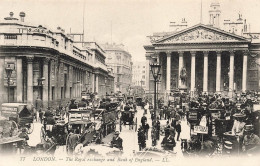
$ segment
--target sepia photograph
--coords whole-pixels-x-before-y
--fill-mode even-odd
[[[62,165],[66,166],[77,165],[111,165],[115,166],[138,165],[204,166],[215,165],[229,166],[260,165],[260,0],[53,0],[0,0],[0,166]]]

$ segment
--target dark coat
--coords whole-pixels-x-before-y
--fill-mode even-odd
[[[148,132],[149,128],[150,128],[149,124],[145,124],[143,127],[145,132]]]
[[[165,136],[163,139],[162,143],[161,143],[164,147],[165,150],[173,150],[173,149],[176,145],[176,143],[173,136],[169,135],[170,136]]]
[[[111,142],[112,147],[117,147],[115,148],[123,149],[122,143],[123,141],[119,136],[117,139],[113,137],[113,138]]]
[[[178,123],[175,127],[175,128],[177,132],[181,132],[181,125],[179,124]]]
[[[141,144],[142,146],[143,147],[146,143],[146,138],[145,134],[143,130],[139,130],[138,133],[138,144]]]

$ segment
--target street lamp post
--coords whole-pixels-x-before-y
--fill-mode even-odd
[[[12,73],[13,69],[9,66],[5,68],[7,77],[8,91],[8,104],[9,102],[10,88],[10,80]]]
[[[156,114],[156,107],[157,109],[156,102],[156,87],[157,81],[158,81],[160,76],[159,76],[161,65],[157,63],[152,63],[154,64],[150,64],[151,70],[154,80],[154,111]]]
[[[156,111],[157,107],[156,102],[157,104],[156,97],[156,85],[158,81],[160,78],[160,73],[159,75],[161,66],[157,61],[155,63],[151,64],[150,63],[151,70],[154,80],[154,119],[157,119],[157,116]],[[153,146],[157,145],[156,144],[156,138],[152,138],[153,140]],[[152,129],[155,133],[155,130],[156,126],[153,126],[153,129]],[[157,125],[154,123],[153,123],[153,125]],[[154,137],[156,137],[155,134]]]
[[[156,95],[157,99],[157,105],[159,109],[159,96],[158,98],[159,94],[159,86],[161,75],[162,74],[158,74],[157,85],[156,89],[157,87],[157,97]]]

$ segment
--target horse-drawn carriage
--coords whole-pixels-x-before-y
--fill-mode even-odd
[[[135,112],[136,112],[135,110],[130,108],[131,109],[127,110],[129,109],[121,110],[121,115],[119,123],[120,131],[120,133],[122,129],[122,125],[129,125],[129,129],[133,129],[135,125],[135,131],[137,131],[137,117],[135,117]]]
[[[33,111],[29,110],[27,104],[23,103],[3,103],[2,106],[1,115],[9,120],[16,122],[18,126],[18,128],[25,128],[27,129],[27,133],[30,134],[33,132],[34,127],[33,123],[33,119],[34,115],[33,116]]]
[[[96,127],[97,123],[92,121],[91,120],[92,109],[73,109],[69,111],[67,126],[67,134],[65,143],[67,152],[69,152],[71,148],[73,151],[77,144],[81,144],[86,145],[92,142],[99,132],[97,132]],[[71,138],[74,136],[72,135],[77,135],[78,138],[76,144],[74,145],[71,144]],[[102,135],[98,135],[99,139],[101,136]]]

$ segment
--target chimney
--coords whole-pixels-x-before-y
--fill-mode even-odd
[[[21,22],[24,22],[25,13],[24,12],[20,12],[20,14],[19,14]]]

